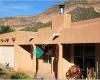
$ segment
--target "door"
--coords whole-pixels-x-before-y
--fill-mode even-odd
[[[0,46],[0,63],[5,65],[9,64],[10,67],[14,67],[14,47],[12,46]]]

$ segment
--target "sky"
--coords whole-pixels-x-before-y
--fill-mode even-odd
[[[0,0],[0,18],[8,17],[19,16],[33,16],[41,13],[45,10],[56,4],[63,2],[65,0]]]

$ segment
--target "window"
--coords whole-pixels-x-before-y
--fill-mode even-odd
[[[80,68],[84,70],[85,69],[88,67],[88,68],[93,67],[91,68],[95,68],[95,45],[93,44],[85,44],[83,45],[75,45],[74,48],[74,63],[80,67]]]

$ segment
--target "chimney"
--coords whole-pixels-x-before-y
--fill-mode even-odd
[[[70,28],[71,20],[71,15],[70,14],[66,14],[64,11],[64,7],[66,6],[63,5],[59,5],[59,14],[58,14],[52,18],[52,29],[54,30],[58,30],[59,28],[62,29],[66,28]]]
[[[64,14],[64,9],[65,5],[59,5],[59,14]]]

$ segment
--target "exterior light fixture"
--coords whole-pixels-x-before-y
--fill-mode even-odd
[[[65,5],[59,5],[59,14],[63,14],[64,13],[64,9]]]
[[[54,33],[53,36],[53,40],[54,40],[58,37],[59,37],[60,34],[56,33]]]
[[[32,41],[34,38],[35,37],[29,37],[29,41]]]

